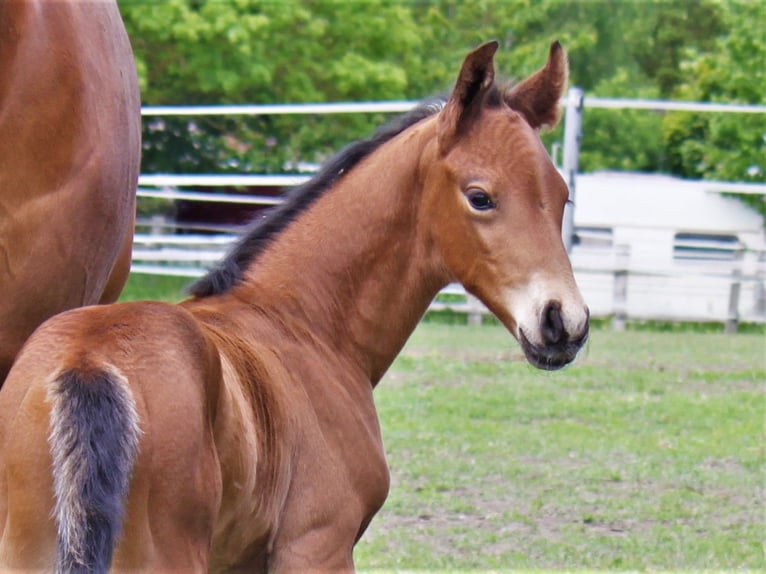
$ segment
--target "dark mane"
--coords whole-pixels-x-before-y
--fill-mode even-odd
[[[416,108],[380,128],[369,138],[357,141],[349,145],[326,163],[314,177],[307,182],[290,190],[286,195],[283,202],[255,221],[233,247],[224,259],[207,274],[192,284],[188,291],[192,296],[201,297],[224,293],[242,280],[244,271],[248,265],[254,261],[283,230],[356,165],[374,152],[382,145],[416,123],[438,112],[444,104],[444,98],[433,98],[420,103]]]

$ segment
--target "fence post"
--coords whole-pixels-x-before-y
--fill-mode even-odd
[[[166,216],[159,214],[153,214],[150,219],[150,235],[160,235],[164,234],[168,231],[165,226],[166,222]]]
[[[466,293],[466,298],[468,305],[467,324],[473,326],[478,326],[482,325],[483,319],[482,308],[481,310],[482,305],[478,298],[469,293]]]
[[[743,270],[744,251],[740,249],[736,252],[732,270],[732,275],[729,293],[729,299],[728,314],[724,331],[727,334],[736,334],[739,320],[739,303]]]
[[[615,259],[613,283],[613,306],[612,329],[617,332],[626,331],[627,313],[628,273],[630,254],[630,245],[617,245],[615,248]]]
[[[755,315],[766,320],[766,288],[765,286],[766,266],[760,262],[766,261],[766,252],[752,252],[752,258],[754,262],[755,270],[754,278],[755,280]]]
[[[569,188],[569,202],[565,208],[562,226],[562,238],[567,252],[571,252],[574,233],[574,206],[576,181],[576,175],[578,170],[580,141],[582,137],[582,120],[584,97],[584,90],[578,87],[571,87],[567,95],[564,125],[563,171],[566,182]]]

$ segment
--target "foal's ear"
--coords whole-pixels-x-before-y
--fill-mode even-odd
[[[448,101],[440,115],[438,133],[440,152],[444,154],[451,148],[455,140],[479,115],[484,99],[494,82],[494,66],[493,59],[498,47],[498,41],[490,41],[480,46],[468,54],[464,60],[457,81]]]
[[[553,127],[558,121],[560,114],[558,102],[565,93],[568,74],[568,63],[565,51],[559,42],[555,41],[551,44],[548,60],[545,66],[511,89],[504,97],[507,104],[513,109],[522,114],[530,125],[536,129],[543,127]]]

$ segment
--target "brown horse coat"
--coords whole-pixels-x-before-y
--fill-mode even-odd
[[[507,93],[494,86],[493,57],[498,44],[488,43],[467,56],[450,99],[443,108],[427,104],[371,138],[351,145],[245,237],[221,265],[193,289],[196,297],[180,305],[140,302],[77,309],[54,317],[32,335],[0,392],[0,567],[105,572],[110,563],[116,572],[352,572],[352,549],[387,496],[389,477],[372,392],[440,288],[456,279],[481,298],[520,341],[529,361],[542,368],[557,369],[572,361],[588,334],[588,311],[578,292],[560,234],[567,189],[539,140],[537,127],[554,122],[567,71],[563,48],[554,43],[546,67]]]
[[[16,354],[31,332],[48,317],[72,307],[116,300],[129,273],[140,150],[140,103],[132,52],[115,1],[3,0],[0,4],[0,294],[0,384]]]

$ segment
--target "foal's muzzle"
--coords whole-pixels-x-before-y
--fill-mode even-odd
[[[585,310],[586,320],[576,331],[570,332],[562,315],[561,304],[556,301],[549,301],[541,313],[539,326],[542,343],[532,343],[528,338],[523,329],[519,329],[519,340],[527,360],[535,367],[547,370],[557,370],[572,362],[587,339],[589,331],[589,311]]]

